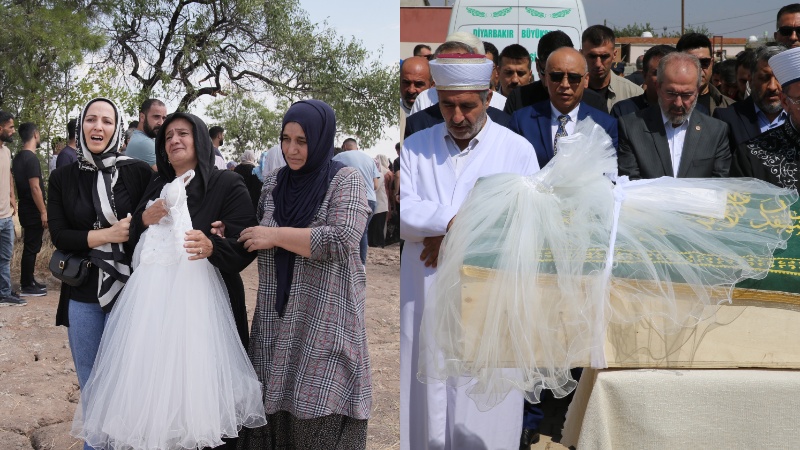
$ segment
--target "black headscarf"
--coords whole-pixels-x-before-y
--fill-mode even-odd
[[[305,100],[293,104],[286,113],[283,119],[281,135],[288,122],[297,122],[301,127],[305,135],[308,148],[306,163],[299,170],[293,170],[287,165],[280,169],[277,174],[276,186],[272,192],[274,207],[273,217],[279,226],[304,228],[310,225],[324,199],[329,186],[334,176],[345,165],[332,160],[334,151],[334,141],[336,130],[335,114],[330,106],[320,100]],[[277,290],[275,309],[282,317],[289,297],[296,253],[277,247],[275,251]]]
[[[156,164],[159,177],[165,184],[170,182],[176,177],[176,172],[169,162],[166,150],[166,139],[165,135],[168,125],[176,119],[181,118],[187,120],[192,124],[195,152],[197,160],[196,177],[190,184],[195,191],[200,184],[202,198],[210,180],[212,171],[216,170],[214,153],[213,148],[206,124],[199,118],[191,113],[177,112],[168,116],[158,131],[155,142],[156,154]],[[202,184],[197,182],[198,176],[202,180]],[[187,195],[190,188],[187,185]]]

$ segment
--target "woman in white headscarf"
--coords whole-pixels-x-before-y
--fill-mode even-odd
[[[129,244],[130,215],[142,199],[152,174],[150,167],[144,162],[118,154],[125,134],[120,109],[112,100],[97,97],[85,106],[77,122],[77,164],[70,164],[54,170],[50,176],[48,190],[48,225],[55,248],[80,257],[89,257],[92,263],[86,280],[80,287],[62,284],[55,324],[67,326],[69,342],[80,386],[82,390],[91,372],[105,326],[106,317],[131,274],[131,257],[134,248]]]

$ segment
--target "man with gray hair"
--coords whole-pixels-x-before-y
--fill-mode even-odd
[[[475,383],[467,378],[448,384],[431,379],[425,384],[417,378],[436,375],[424,371],[425,367],[431,368],[438,355],[434,345],[420,346],[420,337],[429,338],[433,330],[422,318],[426,304],[432,301],[428,289],[436,279],[439,250],[444,236],[456,218],[456,213],[479,178],[498,173],[534,174],[539,168],[535,151],[524,138],[494,123],[487,113],[493,92],[489,89],[493,63],[482,54],[440,54],[430,64],[444,122],[416,133],[405,139],[400,156],[400,206],[401,238],[405,240],[401,262],[400,357],[400,405],[401,449],[517,449],[522,428],[523,398],[521,391],[512,391],[493,409],[483,412],[467,394]]]
[[[636,71],[625,77],[625,78],[633,83],[638,86],[642,86],[644,83],[644,54],[638,56],[635,63],[636,67]]]
[[[469,53],[485,55],[485,48],[482,42],[471,33],[463,32],[454,32],[446,37],[445,44],[456,42],[461,43],[469,47]],[[409,116],[436,104],[438,101],[437,89],[430,88],[419,93],[410,111]],[[502,111],[505,105],[506,97],[495,91],[492,97],[491,106]],[[434,51],[434,56],[444,52],[449,54],[449,50],[442,50],[442,44]]]
[[[741,144],[769,130],[780,126],[785,122],[787,114],[782,107],[780,99],[781,87],[774,75],[768,60],[786,49],[781,46],[762,46],[757,49],[755,58],[750,67],[750,82],[751,93],[747,98],[728,107],[715,109],[713,116],[729,125],[729,143],[733,152]]]
[[[626,175],[633,179],[646,179],[667,176],[685,178],[727,177],[730,169],[731,155],[725,123],[694,111],[701,85],[701,67],[698,58],[688,53],[674,52],[664,56],[659,63],[657,81],[658,104],[619,118],[619,142],[618,157],[619,175]]]
[[[732,170],[732,176],[751,177],[761,179],[785,188],[797,189],[800,185],[797,180],[798,168],[798,159],[800,159],[800,105],[800,46],[776,54],[769,59],[768,63],[781,87],[780,96],[780,103],[787,116],[785,122],[780,126],[771,129],[739,146],[736,150]]]

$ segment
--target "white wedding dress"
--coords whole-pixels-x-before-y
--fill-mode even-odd
[[[477,380],[468,393],[482,411],[499,403],[511,389],[522,390],[529,401],[538,402],[542,388],[551,390],[556,397],[564,397],[577,386],[569,369],[591,363],[591,367],[606,368],[603,346],[608,323],[629,324],[651,318],[661,334],[676,334],[713,314],[714,306],[729,301],[733,284],[745,278],[765,278],[775,249],[784,248],[791,233],[790,205],[798,200],[797,192],[754,179],[680,179],[667,177],[651,180],[616,180],[617,164],[615,150],[607,134],[590,120],[583,120],[572,135],[559,140],[559,153],[540,171],[529,177],[505,173],[480,179],[460,209],[442,244],[432,300],[424,309],[422,330],[433,330],[421,335],[418,379],[423,382]]]
[[[228,295],[219,273],[206,259],[190,261],[183,246],[185,232],[193,228],[186,201],[185,186],[195,175],[191,172],[166,185],[161,194],[169,209],[169,215],[147,229],[136,248],[133,259],[134,271],[108,318],[95,364],[81,396],[72,427],[72,434],[98,449],[135,450],[192,449],[223,445],[221,437],[236,437],[242,426],[257,427],[266,424],[260,384],[239,338],[230,307]]]

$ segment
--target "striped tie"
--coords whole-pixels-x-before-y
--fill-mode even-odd
[[[566,128],[566,124],[570,121],[570,116],[566,115],[560,115],[558,118],[559,124],[556,135],[555,135],[553,147],[554,155],[557,154],[557,144],[559,137],[567,136]]]

